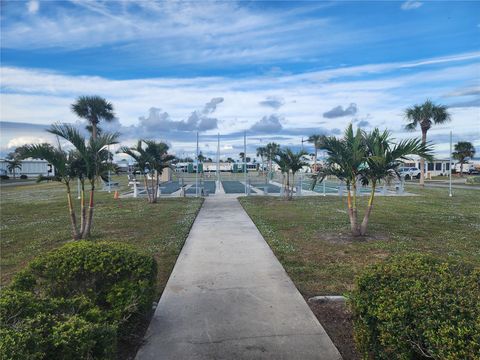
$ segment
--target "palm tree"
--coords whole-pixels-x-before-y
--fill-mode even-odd
[[[13,174],[13,179],[17,178],[16,177],[16,171],[17,169],[20,170],[22,169],[22,164],[21,159],[20,159],[16,156],[12,156],[11,158],[6,160],[7,164],[7,170]]]
[[[240,160],[243,162],[245,162],[245,154],[244,152],[240,152],[239,155]]]
[[[409,139],[394,143],[388,130],[381,133],[377,128],[369,133],[363,132],[363,136],[365,140],[365,149],[367,153],[366,167],[363,168],[362,178],[365,184],[369,183],[371,187],[371,191],[364,217],[360,227],[360,235],[364,236],[366,233],[370,215],[373,208],[373,203],[377,184],[381,181],[386,181],[392,178],[399,178],[398,169],[404,161],[410,160],[409,155],[417,155],[428,159],[432,159],[431,147],[428,146],[419,139]]]
[[[150,140],[139,140],[136,146],[130,147],[122,147],[119,151],[132,157],[136,161],[138,166],[144,177],[144,181],[145,189],[147,190],[148,202],[156,204],[158,196],[159,178],[165,168],[172,166],[172,162],[176,158],[172,155],[168,154],[169,146],[162,142],[157,142]],[[150,175],[150,185],[149,187],[147,175]],[[147,145],[144,148],[143,144]]]
[[[324,143],[325,135],[323,135],[315,134],[310,136],[307,140],[309,142],[313,144],[314,146],[315,151],[314,156],[314,172],[318,172],[317,165],[318,150],[322,148]]]
[[[338,177],[342,181],[346,182],[348,211],[352,235],[356,236],[365,235],[373,205],[375,190],[378,182],[393,176],[398,176],[397,170],[404,160],[408,160],[408,155],[417,155],[431,160],[431,147],[425,144],[419,139],[403,140],[395,144],[388,131],[381,133],[377,128],[370,133],[363,132],[359,129],[354,133],[351,123],[347,128],[342,139],[338,139],[334,137],[326,137],[324,147],[327,152],[327,172]],[[364,218],[361,225],[358,225],[357,184],[360,180],[364,184],[371,184],[371,192]]]
[[[281,171],[286,177],[285,187],[286,191],[285,193],[287,199],[293,199],[293,190],[295,182],[295,175],[303,166],[308,165],[303,159],[303,158],[307,153],[303,151],[297,152],[299,153],[294,153],[290,148],[286,148],[285,150],[277,152],[277,155],[274,159]],[[292,188],[290,185],[289,176],[291,171],[292,175]]]
[[[266,144],[266,155],[269,167],[269,175],[272,174],[272,162],[280,150],[280,145],[274,142],[273,142]],[[268,176],[267,179],[268,181]]]
[[[88,141],[84,138],[76,128],[68,124],[54,124],[47,131],[64,139],[71,143],[74,147],[81,165],[82,165],[81,174],[78,175],[81,181],[88,181],[90,185],[90,189],[88,209],[88,214],[86,214],[85,198],[84,193],[84,186],[82,186],[82,221],[80,237],[85,238],[90,236],[93,223],[95,186],[96,182],[100,176],[105,175],[108,170],[114,168],[109,160],[111,155],[107,148],[108,146],[118,143],[118,133],[103,133],[95,138],[91,137]]]
[[[289,174],[288,159],[286,153],[282,151],[277,151],[277,153],[273,160],[276,163],[280,170],[283,176],[283,184],[282,184],[284,191],[284,195],[288,200],[289,194]]]
[[[347,191],[348,214],[349,216],[352,234],[355,236],[361,235],[357,225],[358,210],[357,209],[357,181],[361,179],[362,166],[365,164],[367,155],[365,151],[364,140],[360,128],[354,133],[351,123],[347,128],[342,139],[338,139],[334,137],[326,137],[324,140],[324,148],[327,152],[328,157],[327,160],[328,172],[346,183]]]
[[[452,157],[457,160],[460,165],[460,176],[463,177],[463,165],[467,160],[469,158],[473,158],[476,152],[475,148],[471,142],[462,141],[455,144],[454,148],[454,152],[452,153]]]
[[[197,158],[200,163],[203,163],[206,159],[206,157],[201,153],[203,152],[200,152]]]
[[[68,208],[71,225],[72,237],[74,241],[80,238],[80,234],[77,227],[77,222],[72,199],[70,185],[76,174],[75,165],[75,156],[73,151],[69,152],[68,153],[59,148],[55,148],[49,144],[44,143],[40,144],[25,145],[22,150],[21,157],[26,158],[30,157],[40,159],[46,160],[55,167],[56,179],[61,182],[66,186]]]
[[[79,117],[87,120],[88,124],[87,129],[91,132],[93,139],[96,139],[99,132],[98,125],[102,120],[109,122],[113,120],[115,116],[112,104],[103,98],[95,95],[93,96],[80,96],[71,107],[72,111]]]
[[[266,147],[258,147],[256,150],[256,156],[261,158],[261,172],[258,174],[263,173],[264,169],[264,159],[266,155],[267,152]]]
[[[417,104],[405,110],[405,117],[409,122],[406,126],[407,131],[414,131],[419,125],[422,132],[422,142],[425,146],[427,142],[427,133],[433,124],[443,124],[451,120],[451,116],[447,109],[447,107],[443,105],[436,105],[431,100],[427,100],[422,104]],[[425,159],[421,158],[420,161],[420,185],[424,186]]]

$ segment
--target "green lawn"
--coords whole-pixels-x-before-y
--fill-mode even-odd
[[[292,201],[269,197],[252,197],[239,199],[301,292],[307,296],[343,293],[352,289],[354,277],[367,265],[381,260],[393,254],[404,254],[414,252],[427,253],[449,257],[469,262],[480,263],[480,191],[472,190],[455,190],[453,199],[448,197],[448,191],[444,189],[422,189],[412,186],[406,189],[420,196],[396,197],[376,197],[369,229],[370,240],[365,241],[349,240],[349,224],[346,208],[346,198],[341,199],[337,196],[317,197],[306,197]],[[361,205],[362,211],[367,199],[362,197]]]
[[[146,199],[113,199],[113,193],[97,192],[92,241],[106,240],[129,243],[153,255],[159,264],[158,287],[159,294],[164,287],[202,202],[202,199],[184,198],[161,199],[158,204],[147,204]],[[64,186],[57,183],[41,184],[6,187],[1,187],[1,227],[0,231],[1,243],[1,285],[7,285],[13,274],[20,270],[35,256],[60,246],[71,239]]]

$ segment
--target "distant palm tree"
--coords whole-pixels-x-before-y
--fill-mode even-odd
[[[120,151],[132,157],[137,163],[137,165],[144,176],[144,183],[148,198],[148,202],[152,203],[156,203],[158,198],[158,191],[160,176],[165,168],[168,168],[172,166],[172,162],[175,160],[175,156],[168,154],[169,147],[166,143],[153,141],[154,140],[139,140],[136,146],[128,148],[129,147],[122,147]],[[150,175],[150,186],[147,176]]]
[[[432,101],[428,100],[421,104],[410,107],[405,110],[405,118],[410,122],[406,125],[406,129],[413,132],[419,125],[422,132],[422,144],[426,146],[427,133],[433,124],[442,124],[451,120],[451,116],[447,109],[447,107],[443,105],[435,105]],[[423,187],[424,183],[425,160],[422,157],[420,160],[420,183]]]
[[[206,158],[202,153],[203,152],[200,152],[197,159],[199,159],[197,160],[201,163],[205,162]]]
[[[93,96],[80,96],[75,103],[71,105],[71,108],[74,113],[81,118],[86,119],[88,123],[87,128],[92,134],[93,139],[96,139],[99,132],[98,124],[103,120],[108,122],[113,120],[115,116],[112,104],[103,98],[95,95]]]
[[[457,160],[460,165],[460,175],[462,178],[463,174],[463,164],[466,163],[467,159],[472,158],[473,158],[476,152],[475,148],[471,142],[462,141],[455,144],[454,149],[455,150],[452,154],[453,158]]]
[[[282,172],[282,173],[286,175],[286,181],[285,186],[286,190],[285,194],[287,199],[293,199],[293,189],[295,185],[295,175],[303,166],[308,165],[302,158],[308,153],[302,151],[295,153],[289,148],[284,149],[277,152],[277,156],[273,159],[277,164]],[[289,177],[290,171],[292,174],[292,186],[290,186]]]
[[[21,159],[20,159],[17,157],[13,157],[11,158],[6,160],[7,164],[7,170],[12,173],[14,180],[16,177],[16,171],[17,169],[20,170],[22,169],[22,164]]]
[[[261,158],[261,172],[265,171],[264,170],[264,160],[266,156],[267,151],[266,147],[258,147],[256,150],[256,156]]]
[[[273,160],[277,155],[280,150],[280,145],[274,142],[273,142],[266,144],[266,155],[269,167],[269,176],[271,176],[272,172],[272,162]],[[268,181],[268,176],[267,179]]]
[[[244,152],[240,152],[239,155],[240,160],[243,162],[245,162],[245,154]]]
[[[314,156],[314,172],[317,172],[317,164],[318,150],[321,149],[324,143],[325,135],[324,135],[315,134],[310,136],[307,140],[309,142],[313,144],[314,146],[315,151]]]

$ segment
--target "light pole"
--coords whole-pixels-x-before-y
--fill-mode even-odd
[[[450,131],[450,144],[449,163],[449,197],[451,197],[453,196],[452,191],[452,131]]]
[[[198,197],[198,182],[199,164],[198,158],[199,156],[199,134],[197,131],[196,153],[196,171],[195,175],[196,191],[196,197]]]
[[[245,188],[245,195],[248,196],[247,183],[247,172],[246,155],[246,130],[244,133],[244,170]]]

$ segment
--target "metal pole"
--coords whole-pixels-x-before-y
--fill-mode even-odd
[[[108,144],[107,149],[109,162],[110,164],[109,163],[108,176],[108,192],[111,193],[111,177],[110,168],[111,164],[110,153],[109,146]]]
[[[452,131],[450,131],[450,145],[449,164],[449,197],[451,197],[453,196],[452,191]]]
[[[220,135],[218,132],[217,145],[217,181],[220,182]]]
[[[248,196],[247,186],[247,173],[246,156],[246,130],[244,133],[244,170],[245,188],[245,195]]]
[[[300,195],[303,190],[303,173],[301,168],[300,171]],[[304,151],[304,147],[303,143],[304,143],[303,137],[302,136],[301,143],[301,149],[302,153]],[[295,184],[294,185],[295,187]]]
[[[199,154],[199,134],[197,131],[197,136],[196,153],[196,174],[195,178],[196,188],[196,197],[198,197],[198,182],[199,164],[198,160]]]

